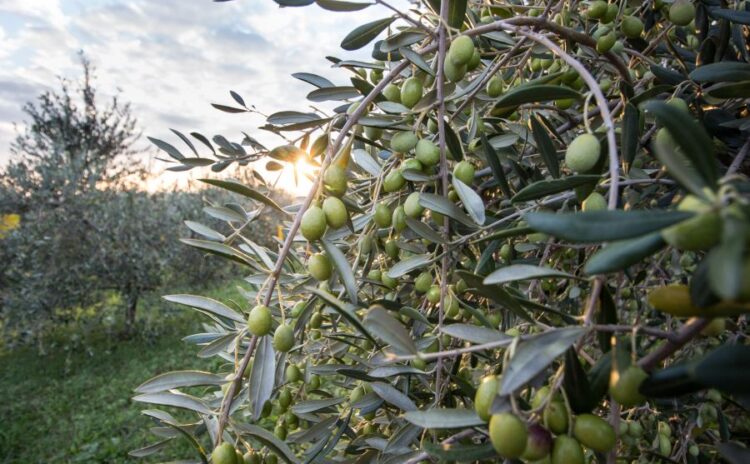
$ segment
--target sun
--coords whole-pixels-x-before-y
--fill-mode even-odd
[[[305,157],[300,157],[293,163],[286,166],[281,172],[277,184],[277,186],[294,195],[301,196],[306,195],[313,186],[313,180],[318,173],[319,167],[312,163]]]

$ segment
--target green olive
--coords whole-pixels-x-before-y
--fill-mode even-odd
[[[319,281],[326,281],[332,276],[332,266],[330,261],[326,255],[322,253],[316,253],[309,257],[307,267],[308,271],[313,278]]]
[[[570,169],[576,172],[586,172],[592,169],[598,162],[601,148],[599,140],[593,135],[586,133],[578,136],[570,143],[566,151],[565,162]]]
[[[587,212],[594,211],[607,210],[607,202],[605,198],[599,193],[594,191],[582,202],[581,207],[582,211]]]
[[[284,418],[284,422],[285,420],[288,429],[291,430],[298,428],[299,424],[299,420],[297,416],[290,410],[285,414]]]
[[[413,108],[422,97],[423,88],[422,83],[417,77],[411,77],[405,81],[401,89],[400,94],[401,103],[408,108]]]
[[[558,434],[565,433],[568,428],[568,417],[567,410],[564,403],[561,401],[552,400],[544,410],[543,415],[544,421],[545,423],[553,433]]]
[[[452,294],[450,292],[446,297],[444,302],[445,306],[445,316],[449,319],[454,319],[458,316],[460,312],[460,308],[458,300],[459,299]]]
[[[273,341],[273,345],[276,350],[280,352],[289,352],[294,345],[294,332],[292,326],[288,324],[283,324],[278,326],[274,334]]]
[[[697,212],[695,216],[662,230],[661,234],[663,239],[669,244],[681,250],[699,251],[709,249],[720,241],[723,225],[719,212],[712,209],[711,205],[692,195],[687,195],[678,206],[678,210],[682,211]]]
[[[672,4],[669,10],[669,20],[674,24],[680,26],[687,26],[695,17],[695,7],[690,0],[678,0]]]
[[[583,449],[578,441],[574,438],[564,435],[559,435],[554,439],[553,443],[551,459],[551,464],[584,464],[585,462]]]
[[[617,38],[614,32],[609,32],[603,35],[597,39],[596,45],[596,49],[599,53],[603,54],[611,50],[615,43]]]
[[[416,147],[418,139],[414,132],[408,131],[402,131],[393,135],[391,139],[390,145],[393,152],[400,153],[407,153]]]
[[[320,377],[316,374],[312,374],[307,384],[307,387],[311,390],[315,390],[319,388],[320,388]]]
[[[500,456],[507,459],[516,459],[520,457],[525,450],[527,442],[527,431],[526,426],[523,421],[514,415],[509,413],[499,413],[491,416],[489,424],[489,436],[493,447]]]
[[[381,278],[381,271],[377,269],[373,269],[368,272],[367,278],[373,281],[380,282]]]
[[[318,311],[311,316],[309,323],[310,328],[317,329],[321,327],[323,318],[322,317],[322,316]]]
[[[435,119],[429,119],[427,123],[427,129],[430,133],[434,134],[437,133],[438,129],[438,125]]]
[[[450,82],[459,82],[466,75],[467,69],[466,65],[462,65],[460,66],[454,65],[450,59],[446,59],[443,68],[445,76]]]
[[[497,376],[489,375],[484,377],[476,391],[474,399],[474,407],[476,412],[483,421],[489,421],[491,416],[492,416],[490,412],[492,404],[498,392],[499,386],[499,380]]]
[[[611,425],[601,418],[592,414],[582,414],[577,416],[574,423],[573,432],[576,439],[585,446],[597,452],[605,453],[611,450],[615,446],[616,440],[615,432]]]
[[[644,29],[644,25],[640,18],[633,16],[624,16],[621,23],[621,30],[623,35],[628,38],[636,38],[640,37]]]
[[[637,405],[641,403],[645,400],[644,396],[638,391],[641,384],[649,375],[641,368],[632,364],[620,373],[613,369],[610,376],[609,392],[612,398],[623,406],[629,408]]]
[[[419,192],[412,192],[407,198],[404,203],[404,211],[406,215],[413,218],[417,218],[421,217],[424,211],[424,207],[420,205],[419,201],[420,197]]]
[[[352,390],[350,394],[349,399],[350,404],[352,404],[358,402],[365,394],[364,388],[362,386],[358,386],[353,389]]]
[[[383,190],[387,193],[391,193],[399,190],[405,186],[406,182],[400,170],[396,169],[389,172],[386,176],[383,182]]]
[[[215,448],[211,456],[213,464],[239,464],[237,461],[237,453],[234,447],[230,443],[224,442]]]
[[[433,166],[439,163],[440,159],[440,153],[439,149],[435,143],[427,139],[420,139],[417,144],[415,152],[417,160],[418,160],[425,166]]]
[[[378,227],[384,228],[386,227],[390,227],[392,222],[392,212],[390,208],[384,203],[378,203],[375,209],[374,217],[374,221]]]
[[[554,103],[556,107],[562,110],[568,109],[572,107],[574,102],[574,99],[559,99],[554,101]]]
[[[392,84],[388,84],[383,90],[383,95],[388,101],[396,103],[401,103],[400,98],[400,89],[396,85]]]
[[[368,139],[372,141],[376,141],[380,139],[382,137],[383,133],[383,129],[377,127],[365,126],[364,128],[365,134]]]
[[[687,103],[684,99],[677,97],[673,97],[667,100],[667,104],[668,104],[673,107],[681,110],[685,112],[686,113],[690,113],[690,111],[689,107]]]
[[[602,0],[596,0],[590,4],[587,10],[587,16],[592,19],[597,19],[601,18],[606,14],[607,10],[607,2]]]
[[[501,246],[500,253],[500,258],[505,261],[507,262],[511,260],[512,256],[512,249],[510,245],[506,243]]]
[[[343,201],[336,197],[327,197],[323,203],[323,210],[325,214],[328,226],[337,229],[344,226],[346,224],[348,217],[347,209]]]
[[[499,97],[502,93],[504,87],[504,83],[502,79],[498,76],[493,76],[487,84],[486,88],[486,92],[490,98],[495,98]]]
[[[603,16],[599,21],[604,24],[608,24],[612,22],[617,16],[619,9],[617,3],[611,3],[607,5],[607,10]]]
[[[468,64],[474,54],[475,48],[473,41],[469,36],[462,35],[456,38],[451,44],[448,51],[448,56],[446,61],[450,61],[455,66],[464,66]]]
[[[402,163],[400,167],[402,171],[407,170],[409,170],[422,171],[423,167],[422,163],[419,160],[415,158],[411,158],[406,160]]]
[[[432,285],[433,280],[432,273],[426,271],[419,274],[415,280],[415,290],[420,293],[425,293],[429,291]]]
[[[395,289],[398,284],[398,283],[397,279],[395,279],[389,276],[387,272],[386,273],[382,273],[381,278],[381,282],[386,288],[391,289]]]
[[[457,163],[453,171],[453,175],[466,185],[472,185],[474,180],[475,173],[475,169],[473,165],[467,161],[462,161]]]
[[[392,239],[388,239],[385,244],[384,247],[386,255],[393,259],[397,258],[399,254],[399,247],[397,241]]]
[[[468,71],[471,71],[475,69],[480,65],[481,61],[481,55],[479,51],[475,48],[472,55],[471,59],[469,61],[466,66]]]
[[[294,383],[299,382],[302,378],[301,371],[295,364],[290,364],[286,367],[285,374],[287,382]]]
[[[340,196],[344,195],[347,189],[348,185],[345,169],[336,164],[331,164],[326,170],[323,181],[326,191],[335,196]]]
[[[285,411],[289,406],[291,404],[292,398],[290,391],[285,388],[279,392],[278,401],[280,408]]]
[[[263,336],[271,332],[272,318],[270,309],[264,305],[257,305],[249,312],[247,326],[249,332],[256,336]]]
[[[724,333],[726,329],[726,318],[721,317],[712,319],[708,326],[707,326],[701,331],[701,335],[708,337],[717,337]]]
[[[247,452],[243,457],[243,460],[244,464],[262,464],[261,461],[261,456],[257,453],[250,451],[251,452]]]
[[[303,236],[309,241],[315,241],[321,238],[325,233],[327,226],[326,216],[323,210],[319,207],[315,206],[311,206],[303,215],[300,226],[300,230]]]
[[[426,297],[429,303],[436,304],[440,302],[441,291],[440,286],[436,285],[432,285],[427,292]]]
[[[407,228],[406,220],[406,216],[404,206],[400,205],[394,209],[392,215],[392,224],[393,228],[396,232],[400,232]]]
[[[306,306],[306,302],[302,301],[300,301],[293,306],[291,313],[291,317],[294,318],[298,318],[302,313]]]

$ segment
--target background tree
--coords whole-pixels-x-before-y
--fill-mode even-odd
[[[97,101],[92,66],[82,54],[83,77],[78,84],[62,79],[59,92],[46,92],[24,108],[30,120],[12,146],[12,158],[0,178],[0,207],[3,217],[16,218],[13,228],[4,228],[0,239],[1,281],[0,302],[2,325],[9,340],[39,336],[45,328],[71,319],[78,310],[100,303],[107,292],[122,296],[125,334],[133,335],[138,300],[142,292],[174,282],[206,285],[225,272],[226,266],[206,266],[202,253],[183,246],[170,238],[191,233],[183,224],[185,219],[198,216],[204,206],[220,209],[229,198],[227,194],[171,192],[147,193],[139,184],[145,174],[142,159],[147,154],[135,148],[139,135],[129,106],[114,98],[104,105]],[[264,226],[274,222],[274,217],[266,217]]]
[[[97,101],[96,90],[93,86],[94,69],[82,52],[80,56],[83,78],[75,84],[65,79],[60,79],[60,90],[44,92],[36,102],[29,102],[23,109],[29,119],[24,130],[11,145],[11,159],[2,182],[2,209],[22,213],[33,208],[58,206],[72,196],[96,189],[99,182],[113,187],[126,176],[142,171],[140,160],[132,159],[139,153],[134,147],[139,136],[129,104],[122,104],[116,95],[105,106]]]

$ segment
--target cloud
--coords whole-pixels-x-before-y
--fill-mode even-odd
[[[351,58],[367,58],[370,49],[348,54],[339,48],[340,40],[356,26],[390,13],[378,5],[356,13],[334,13],[315,7],[279,9],[272,0],[236,0],[232,2],[216,3],[205,0],[26,0],[0,0],[0,37],[4,41],[0,51],[0,164],[7,160],[9,143],[12,139],[11,122],[22,120],[21,106],[45,90],[57,87],[56,75],[77,78],[80,74],[77,51],[83,49],[96,67],[96,86],[102,99],[118,94],[122,100],[130,102],[144,134],[174,140],[169,127],[186,133],[195,130],[208,135],[221,133],[231,140],[239,140],[243,130],[271,146],[282,142],[279,138],[254,128],[263,124],[262,118],[252,115],[233,115],[217,112],[209,103],[233,103],[227,92],[235,90],[261,111],[269,113],[284,109],[308,110],[309,105],[304,96],[313,88],[289,76],[292,72],[303,71],[321,74],[340,84],[348,83],[349,73],[333,69],[324,57],[328,55]],[[394,4],[406,6],[407,0],[394,0]]]

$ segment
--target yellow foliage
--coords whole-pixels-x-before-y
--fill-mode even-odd
[[[6,233],[15,229],[20,225],[21,216],[18,214],[6,214],[1,216],[0,217],[0,238],[5,237]]]

